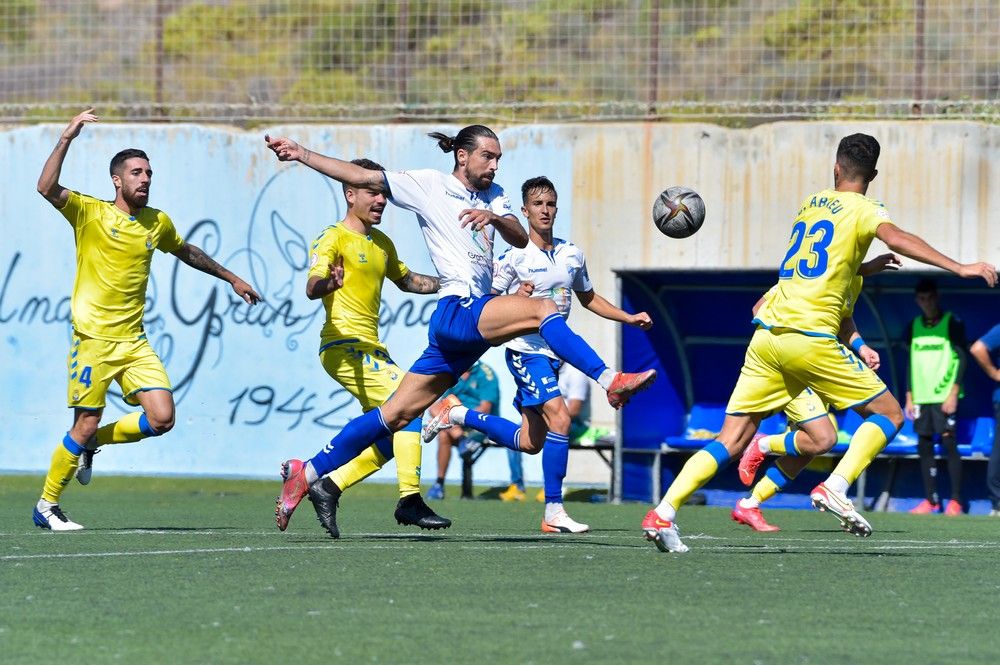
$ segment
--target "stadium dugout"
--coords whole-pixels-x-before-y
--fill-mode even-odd
[[[657,501],[687,457],[710,441],[721,429],[726,403],[738,375],[752,330],[751,307],[774,282],[774,270],[617,270],[621,305],[628,311],[648,311],[655,322],[651,332],[623,326],[619,340],[620,365],[625,371],[654,366],[661,376],[650,389],[635,396],[619,416],[616,485],[612,495],[625,500]],[[944,273],[905,271],[868,277],[854,317],[865,340],[880,353],[882,365],[878,373],[901,402],[905,395],[908,350],[902,341],[904,330],[919,312],[914,300],[914,286],[919,279],[930,276],[937,280],[944,307],[964,320],[970,344],[1000,320],[1000,293]],[[992,383],[970,357],[959,411],[958,436],[962,458],[977,465],[964,475],[963,491],[968,502],[985,498],[985,463],[992,447],[994,424],[991,405]],[[871,508],[886,509],[892,497],[920,497],[920,475],[915,462],[917,438],[909,420],[855,487]],[[728,504],[746,489],[739,483],[734,462],[705,487],[708,503]],[[805,472],[770,505],[777,507],[807,507],[807,493],[821,476]],[[854,412],[836,413],[840,441],[830,455],[842,455],[849,438],[862,420]],[[786,423],[782,413],[764,420],[760,430],[769,434],[784,431]],[[813,463],[822,468],[824,459]]]

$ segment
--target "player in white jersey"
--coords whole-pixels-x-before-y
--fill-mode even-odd
[[[404,377],[397,391],[385,404],[353,420],[321,451],[308,461],[288,460],[282,465],[283,488],[276,507],[276,521],[280,530],[284,530],[293,511],[314,481],[330,471],[331,451],[340,446],[352,455],[415,420],[490,347],[527,333],[539,332],[556,354],[602,384],[613,407],[620,408],[636,392],[649,386],[655,378],[655,369],[635,374],[611,371],[584,340],[570,330],[551,299],[532,299],[517,295],[496,296],[490,292],[494,231],[514,247],[524,247],[529,241],[501,187],[493,182],[501,156],[500,142],[494,132],[483,125],[471,125],[452,137],[437,133],[430,134],[445,153],[454,153],[454,168],[450,174],[427,169],[394,173],[370,170],[340,159],[319,155],[289,139],[265,137],[266,144],[281,161],[298,161],[340,182],[363,188],[385,187],[391,203],[415,212],[440,279],[439,301],[428,328],[428,347]],[[420,517],[431,512],[418,493],[410,505],[411,510],[395,513],[399,522],[419,525]]]
[[[440,431],[454,425],[469,427],[484,432],[494,442],[515,451],[535,454],[544,449],[542,462],[545,498],[545,512],[541,525],[542,532],[552,533],[579,533],[589,530],[588,526],[572,520],[565,511],[562,500],[562,484],[567,470],[571,417],[558,385],[561,361],[541,335],[532,332],[505,343],[507,364],[518,388],[513,403],[523,417],[520,423],[468,409],[450,396],[443,401],[434,418],[423,427],[423,441],[429,441]],[[647,313],[629,314],[595,293],[588,276],[584,254],[573,244],[554,237],[553,228],[557,211],[557,194],[553,183],[545,176],[528,179],[522,186],[522,211],[529,223],[529,242],[526,247],[510,249],[496,261],[492,286],[494,293],[519,294],[554,302],[560,316],[568,318],[571,307],[571,294],[575,293],[584,307],[607,319],[649,329],[653,323]]]

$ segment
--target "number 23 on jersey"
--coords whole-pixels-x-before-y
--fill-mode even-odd
[[[814,279],[824,274],[827,270],[829,258],[828,249],[833,240],[834,226],[832,222],[824,219],[816,222],[807,228],[806,222],[799,220],[794,224],[787,252],[779,268],[779,279],[791,279],[796,273],[804,279]]]

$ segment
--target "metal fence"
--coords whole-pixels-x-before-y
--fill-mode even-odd
[[[0,121],[15,122],[66,117],[84,106],[95,105],[105,118],[234,122],[316,121],[333,122],[481,120],[520,122],[563,120],[706,119],[742,124],[791,117],[949,117],[994,120],[1000,105],[1000,2],[993,0],[75,0],[0,0]]]

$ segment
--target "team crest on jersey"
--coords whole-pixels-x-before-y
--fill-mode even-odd
[[[152,250],[153,248],[153,238],[151,234],[148,234],[146,240],[145,247],[146,245],[147,250]]]
[[[78,390],[74,390],[72,394],[72,401],[74,402],[78,402],[80,398],[80,396]]]
[[[118,238],[118,229],[114,227],[112,227],[109,231],[110,235],[114,238]]]
[[[364,252],[359,252],[359,259],[358,259],[360,263],[366,263],[368,262],[366,256]]]

